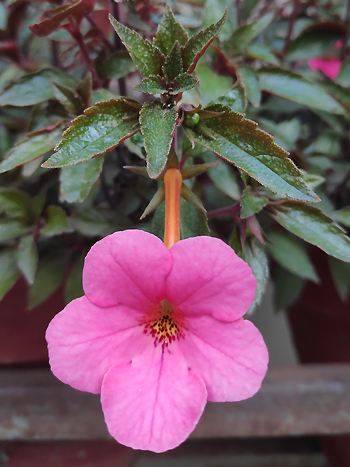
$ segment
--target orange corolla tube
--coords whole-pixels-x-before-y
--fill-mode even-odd
[[[167,248],[171,248],[176,242],[180,240],[180,201],[182,182],[182,173],[176,168],[170,168],[166,170],[164,177],[165,195],[165,219],[164,242]]]

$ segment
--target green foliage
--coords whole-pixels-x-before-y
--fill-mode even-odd
[[[9,251],[0,252],[0,300],[2,300],[6,293],[11,289],[18,279],[19,275],[16,262],[16,255],[14,251],[9,250]]]
[[[126,47],[132,59],[142,74],[146,77],[152,75],[156,75],[160,72],[164,57],[158,48],[135,31],[123,25],[110,15],[109,19],[116,32]]]
[[[177,113],[175,106],[169,109],[164,107],[156,101],[156,102],[144,104],[140,113],[140,119],[141,131],[146,142],[144,142],[147,155],[147,170],[151,178],[157,178],[165,168],[172,141],[176,123]]]
[[[217,117],[206,120],[205,125],[199,125],[193,130],[187,130],[190,138],[217,154],[224,159],[241,169],[264,186],[280,196],[307,201],[313,201],[317,198],[303,180],[301,173],[288,157],[288,153],[274,143],[272,138],[257,127],[256,123],[244,118],[241,114],[235,113],[220,104],[207,107],[207,111],[218,112]]]
[[[267,28],[273,19],[273,13],[268,13],[260,18],[256,21],[249,24],[244,25],[236,29],[224,44],[224,48],[230,55],[234,55],[242,53],[253,40]]]
[[[33,284],[35,278],[38,262],[38,253],[35,241],[34,240],[33,235],[27,235],[29,236],[22,237],[19,243],[17,253],[17,264],[18,268],[26,279],[29,284]]]
[[[292,72],[277,68],[262,69],[259,74],[261,89],[286,99],[291,100],[299,104],[307,106],[313,109],[318,109],[327,112],[344,115],[344,110],[337,100],[324,90],[325,89],[316,82],[312,81]]]
[[[62,168],[60,174],[60,199],[69,203],[81,203],[86,199],[95,183],[96,183],[102,171],[103,165],[103,157],[98,157],[91,160],[69,167]]]
[[[225,22],[227,14],[226,15],[226,11],[222,18],[217,22],[192,36],[184,47],[183,52],[183,59],[184,69],[190,73],[194,71],[199,60],[216,36]]]
[[[61,286],[67,301],[82,294],[81,277],[83,258],[92,244],[103,236],[120,229],[145,228],[162,237],[164,228],[164,189],[162,177],[167,167],[180,167],[185,181],[181,193],[181,237],[214,234],[231,244],[250,265],[257,280],[257,296],[251,311],[260,303],[268,281],[273,279],[277,309],[290,306],[302,289],[304,280],[319,281],[303,240],[317,246],[332,256],[330,270],[339,295],[344,300],[349,294],[350,240],[336,222],[350,229],[350,166],[348,158],[350,102],[349,51],[338,43],[347,27],[338,1],[321,2],[318,8],[300,8],[295,18],[286,2],[270,1],[267,14],[263,3],[253,0],[235,3],[228,0],[208,0],[182,5],[172,2],[175,11],[158,3],[144,2],[141,12],[131,1],[123,4],[123,22],[109,18],[116,32],[99,29],[105,11],[90,0],[79,0],[49,8],[41,2],[37,9],[23,7],[23,13],[17,15],[16,2],[7,2],[6,12],[0,9],[0,25],[3,42],[16,40],[16,54],[6,52],[0,66],[0,297],[4,296],[22,275],[30,287],[29,304],[34,308]],[[308,59],[325,58],[328,64],[341,60],[339,75],[334,79],[309,68]],[[269,274],[269,258],[274,259],[273,278]],[[139,102],[127,97],[137,95]],[[93,19],[98,10],[99,22]]]
[[[39,104],[55,97],[55,90],[54,85],[58,84],[71,89],[75,88],[76,81],[69,75],[57,69],[46,68],[37,72],[30,74],[24,76],[17,81],[9,85],[0,96],[0,105],[5,106],[7,105],[20,107],[25,106],[30,106]]]
[[[269,244],[268,248],[273,258],[278,264],[297,276],[315,282],[319,281],[317,274],[305,249],[301,243],[291,237],[284,235],[277,231],[269,233]]]
[[[13,146],[0,164],[0,173],[4,173],[17,167],[32,161],[40,157],[53,150],[56,145],[59,141],[62,131],[59,127],[52,130],[47,130],[37,131],[33,133],[29,133],[25,138]]]
[[[281,225],[295,235],[312,244],[317,246],[323,250],[328,254],[343,261],[350,262],[350,240],[343,230],[321,211],[313,206],[293,204],[292,203],[279,206],[273,207],[272,217]]]
[[[49,205],[47,209],[45,225],[41,229],[41,233],[45,236],[49,237],[69,232],[72,230],[69,223],[66,213],[62,207],[53,205]]]
[[[167,56],[174,47],[176,40],[180,46],[185,46],[188,40],[188,36],[187,32],[183,26],[177,21],[171,9],[167,8],[160,23],[159,23],[157,31],[154,42],[157,47]]]
[[[84,114],[75,119],[63,134],[60,142],[56,148],[57,151],[43,164],[43,167],[52,168],[71,166],[105,153],[113,149],[121,142],[135,133],[138,129],[138,106],[126,99],[119,99],[100,102],[84,111]]]

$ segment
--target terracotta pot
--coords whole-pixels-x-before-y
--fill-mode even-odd
[[[40,363],[47,362],[47,351],[45,339],[45,331],[49,322],[56,313],[62,309],[64,305],[61,291],[59,291],[38,307],[30,311],[26,310],[26,303],[27,289],[26,285],[23,281],[19,281],[0,303],[0,315],[1,319],[0,334],[0,364],[11,364]]]
[[[306,363],[350,363],[350,298],[345,302],[341,301],[336,291],[328,266],[327,256],[318,249],[311,249],[311,255],[320,277],[321,281],[318,285],[308,282],[298,300],[289,311],[289,320],[297,351],[301,362]],[[323,448],[332,466],[337,467],[350,467],[350,436],[342,436],[326,437],[322,439]]]

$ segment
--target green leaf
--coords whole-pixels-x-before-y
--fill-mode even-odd
[[[346,87],[350,87],[350,59],[348,56],[343,62],[339,73],[336,79],[336,82],[342,86]]]
[[[19,269],[22,273],[26,279],[29,284],[33,284],[35,277],[37,268],[38,260],[38,253],[35,241],[34,240],[33,235],[27,235],[29,236],[22,237],[19,243],[17,251],[17,264]]]
[[[259,80],[257,75],[253,69],[247,66],[241,66],[237,68],[238,74],[242,83],[245,88],[248,99],[254,107],[259,107],[261,100],[261,93]]]
[[[30,219],[31,203],[31,198],[25,193],[16,189],[8,188],[0,188],[0,214],[4,214],[8,217],[12,219],[17,219],[22,220],[26,222]]]
[[[268,248],[271,255],[275,260],[279,264],[293,274],[304,279],[307,279],[317,283],[319,280],[317,273],[311,262],[304,246],[297,240],[277,232],[272,232],[268,235],[269,241]]]
[[[35,280],[32,286],[29,290],[28,299],[28,307],[30,311],[42,303],[56,291],[63,281],[66,272],[68,256],[61,251],[61,252],[52,253],[40,260]]]
[[[267,286],[269,278],[269,268],[268,259],[266,253],[264,249],[255,239],[249,247],[248,244],[244,250],[244,258],[251,268],[254,275],[256,279],[257,286],[256,290],[255,299],[253,303],[248,312],[248,313],[252,313],[256,308],[260,304]]]
[[[155,76],[151,75],[146,78],[143,79],[139,84],[135,86],[135,89],[141,92],[151,94],[159,94],[163,93],[166,89],[166,86],[164,81],[160,75]]]
[[[329,264],[330,270],[335,287],[341,300],[345,302],[348,298],[350,285],[350,264],[344,262],[331,257],[329,259]]]
[[[240,187],[237,178],[234,173],[233,169],[227,164],[223,161],[218,161],[213,154],[209,153],[202,154],[202,158],[207,162],[213,162],[217,161],[217,165],[213,167],[208,170],[208,175],[218,190],[235,200],[238,200],[240,197]]]
[[[254,193],[250,186],[246,186],[243,192],[241,200],[241,208],[240,217],[244,219],[249,217],[258,213],[267,205],[269,201],[267,197],[258,193]]]
[[[180,224],[181,239],[202,235],[209,235],[210,233],[206,215],[204,211],[197,208],[194,204],[189,202],[182,197],[180,203],[181,217],[181,226]],[[153,217],[150,231],[163,240],[164,235],[164,203],[162,203],[156,211]]]
[[[329,29],[319,28],[308,28],[301,33],[297,38],[290,42],[288,49],[287,58],[290,60],[305,60],[321,56],[328,52],[330,46],[334,45],[337,40],[340,39],[340,35],[338,31]]]
[[[262,44],[255,43],[248,46],[247,50],[247,54],[251,57],[258,60],[274,65],[278,65],[278,60],[276,57],[267,46],[262,45]]]
[[[252,41],[254,39],[266,29],[268,25],[272,22],[274,15],[273,13],[268,13],[260,18],[256,21],[252,23],[244,25],[240,27],[233,32],[231,36],[224,44],[224,48],[230,55],[234,55],[242,53]]]
[[[62,131],[61,129],[56,128],[48,132],[46,129],[29,134],[23,139],[11,148],[11,149],[0,164],[0,173],[4,173],[17,167],[32,161],[51,151],[59,141]]]
[[[46,101],[55,97],[54,84],[59,84],[73,90],[76,84],[75,79],[58,69],[45,68],[43,70],[30,74],[24,76],[9,86],[0,96],[0,105],[8,105],[20,107],[35,105]]]
[[[205,29],[197,33],[191,37],[185,46],[183,50],[183,59],[184,69],[190,73],[192,73],[197,65],[198,61],[205,52],[217,35],[225,21],[228,14],[225,12],[222,18],[217,22],[209,26]]]
[[[51,205],[47,207],[46,221],[45,225],[41,229],[41,234],[49,237],[73,231],[70,225],[65,211],[59,206]]]
[[[319,109],[327,112],[344,115],[344,110],[340,104],[330,95],[326,92],[322,86],[299,75],[288,71],[277,68],[262,69],[259,73],[261,89],[269,92],[273,94],[311,108]]]
[[[100,67],[100,72],[102,76],[111,79],[117,79],[122,78],[126,76],[130,73],[135,70],[135,66],[127,52],[118,50],[110,55],[105,59]]]
[[[84,293],[82,285],[82,273],[84,262],[85,255],[83,254],[77,259],[71,268],[65,286],[64,294],[65,298],[65,302],[67,303],[71,301],[76,298],[81,297]]]
[[[286,310],[297,300],[299,296],[302,291],[304,284],[304,280],[281,267],[277,266],[274,271],[274,299],[275,305],[277,310]]]
[[[182,25],[178,23],[173,13],[170,8],[167,8],[158,27],[154,42],[157,47],[166,55],[168,55],[172,49],[177,40],[182,47],[188,42],[188,36],[187,32]]]
[[[177,112],[175,107],[169,108],[163,108],[161,104],[155,101],[153,102],[144,104],[140,113],[140,117],[141,131],[145,140],[145,147],[147,155],[147,168],[150,178],[157,178],[164,169],[167,162],[167,159],[170,149],[176,124]]]
[[[78,113],[82,111],[85,106],[82,100],[75,90],[73,91],[57,84],[53,84],[54,92],[54,96],[57,101],[63,106],[66,111],[68,115],[74,116]]]
[[[10,251],[4,251],[0,252],[0,302],[6,294],[14,285],[17,281],[19,277],[19,273],[17,268],[16,259],[16,255],[14,251],[8,250]]]
[[[326,253],[343,261],[350,262],[350,239],[345,235],[344,231],[320,210],[312,206],[299,204],[290,202],[280,206],[275,206],[272,212],[272,217],[281,225],[295,235],[325,251]]]
[[[74,166],[61,169],[60,176],[60,200],[72,203],[80,203],[84,201],[90,192],[93,186],[98,179],[102,171],[104,159],[102,157],[98,157],[89,161],[78,164]]]
[[[287,157],[288,153],[274,143],[272,137],[258,128],[256,123],[243,117],[243,115],[233,112],[223,105],[211,105],[204,110],[224,112],[217,117],[206,120],[205,125],[199,124],[192,130],[186,129],[190,139],[202,145],[220,157],[235,165],[264,186],[280,196],[305,201],[314,201],[318,199],[304,181],[301,173],[291,160]]]
[[[125,26],[116,20],[113,16],[109,15],[109,19],[114,29],[127,49],[133,61],[137,67],[144,76],[156,75],[161,72],[161,67],[164,61],[164,57],[158,48],[153,44],[135,31]]]
[[[233,80],[228,76],[224,76],[217,73],[207,64],[202,61],[198,64],[196,71],[199,81],[199,86],[200,102],[202,105],[207,104],[214,101],[224,94],[228,92],[232,89]]]
[[[350,206],[348,206],[334,212],[332,215],[335,221],[336,221],[344,225],[345,226],[350,228]]]
[[[181,198],[181,224],[180,228],[181,234],[181,239],[189,238],[194,236],[205,235],[210,235],[210,233],[206,214],[203,210],[199,209],[194,204],[187,201]]]
[[[191,89],[198,85],[199,83],[196,77],[187,73],[183,73],[179,75],[178,75],[173,82],[171,92],[173,93],[177,93],[186,91]],[[170,88],[169,91],[170,93]]]
[[[247,102],[246,90],[240,83],[233,88],[228,91],[224,96],[221,96],[216,99],[218,103],[224,106],[229,107],[232,111],[240,113],[246,112]]]
[[[63,133],[61,141],[56,148],[57,152],[52,155],[42,166],[46,168],[55,168],[69,166],[85,161],[111,150],[115,148],[118,144],[138,131],[138,108],[135,102],[123,99],[112,100],[101,102],[85,110],[83,114],[72,121],[70,127]]]
[[[4,243],[11,240],[18,238],[27,233],[28,227],[24,225],[22,221],[2,219],[0,222],[0,243]]]
[[[180,45],[178,41],[176,41],[169,55],[166,57],[163,69],[165,77],[170,81],[183,72],[183,64]]]

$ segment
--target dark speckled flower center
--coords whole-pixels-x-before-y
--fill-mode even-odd
[[[154,345],[161,345],[163,348],[168,346],[172,342],[176,339],[179,339],[182,335],[181,329],[177,323],[174,318],[174,314],[172,306],[167,300],[163,300],[160,302],[159,311],[158,309],[159,316],[158,318],[149,322],[145,324],[145,328],[144,330],[145,334],[148,334],[154,338]]]

